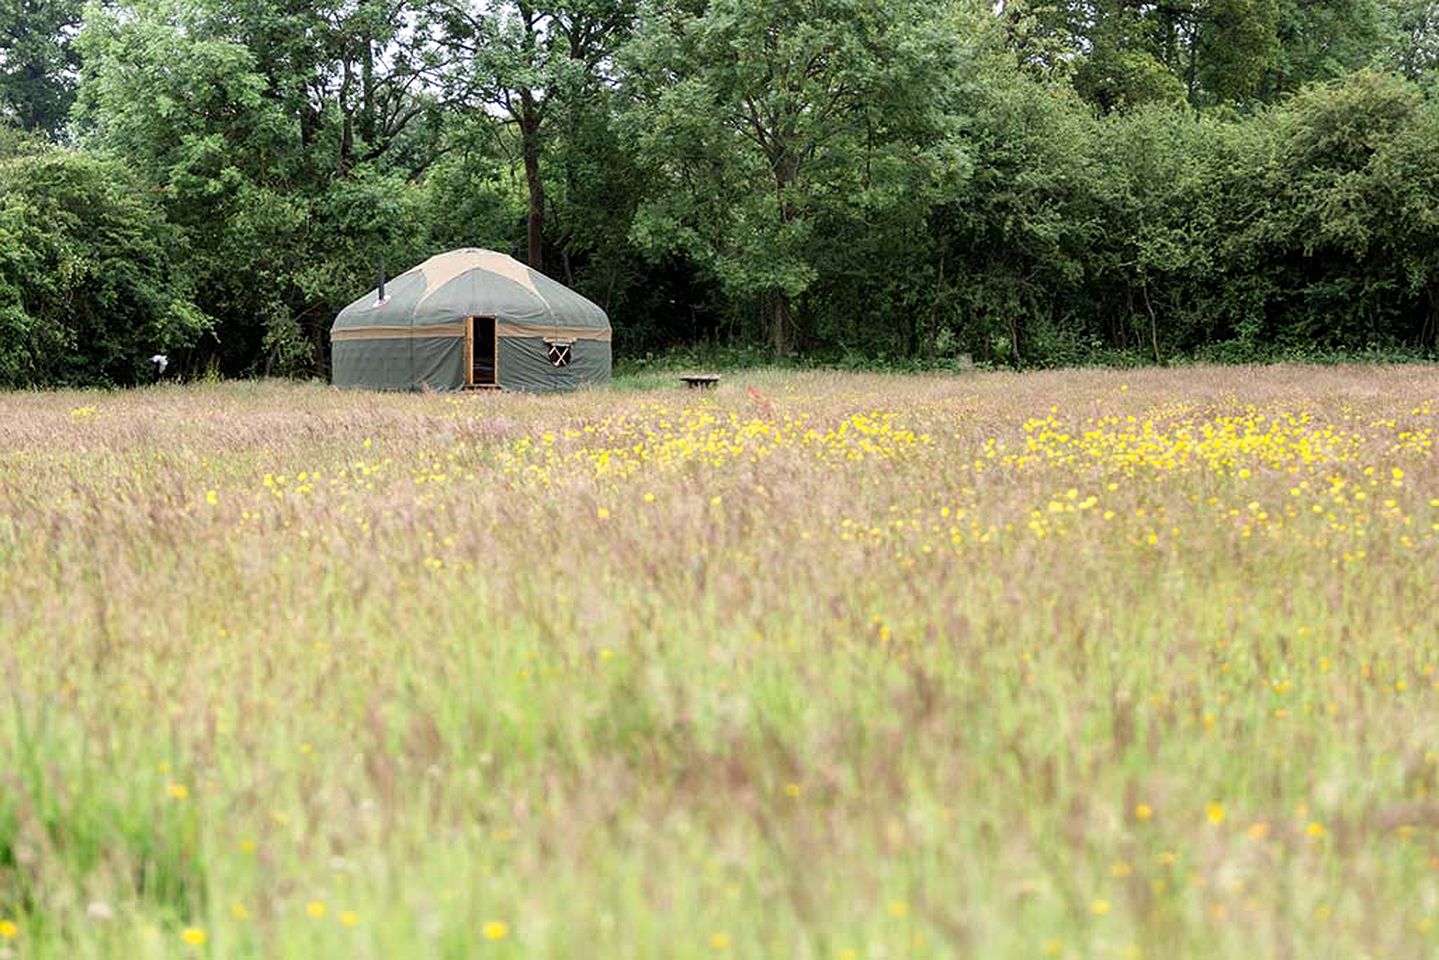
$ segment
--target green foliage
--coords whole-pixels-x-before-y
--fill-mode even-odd
[[[437,37],[436,70],[448,101],[498,116],[513,132],[526,183],[526,259],[530,266],[543,270],[546,265],[546,223],[550,187],[541,158],[558,122],[572,132],[576,117],[587,113],[586,102],[604,101],[607,65],[630,30],[634,19],[634,0],[523,0],[495,3],[440,2],[427,5],[426,29]],[[569,272],[569,250],[565,250],[565,268]]]
[[[226,372],[308,373],[323,357],[325,332],[338,306],[359,295],[373,280],[376,257],[409,264],[427,247],[412,225],[424,222],[423,191],[406,173],[425,140],[426,101],[406,94],[411,40],[401,36],[400,11],[381,5],[320,7],[267,0],[239,4],[161,2],[128,10],[93,11],[79,41],[86,63],[76,116],[92,142],[136,165],[158,187],[167,217],[189,236],[201,307],[223,321],[216,347]],[[381,52],[392,57],[383,76],[375,74]]]
[[[1167,103],[1184,96],[1194,106],[1276,100],[1306,84],[1331,79],[1373,63],[1397,66],[1424,61],[1425,37],[1432,36],[1434,13],[1427,0],[1177,0],[1161,3],[1120,0],[1066,0],[1042,4],[1009,0],[1001,6],[1010,28],[1006,40],[1025,65],[1045,75],[1072,75],[1075,89],[1106,112],[1144,104]]]
[[[8,166],[0,302],[5,383],[129,382],[140,341],[171,351],[178,373],[324,375],[332,316],[371,286],[379,257],[394,273],[442,249],[475,244],[523,255],[611,312],[618,356],[660,354],[677,347],[842,364],[942,367],[968,355],[981,364],[1044,365],[1313,351],[1433,350],[1439,321],[1435,95],[1439,23],[1429,0],[1184,0],[1163,4],[1092,0],[921,3],[917,0],[569,0],[481,3],[476,0],[131,0],[90,6],[77,36],[74,3],[51,0],[0,16],[0,153]],[[126,224],[135,257],[75,255],[102,234],[80,211],[93,202]],[[57,307],[84,278],[97,303],[126,302],[100,337]],[[26,170],[49,164],[101,182],[52,197]]]
[[[950,91],[964,68],[955,42],[960,21],[948,5],[893,2],[882,8],[850,0],[717,0],[696,14],[684,3],[658,3],[647,9],[641,31],[626,53],[636,103],[627,119],[639,154],[654,180],[678,189],[658,190],[635,217],[635,242],[652,251],[688,256],[704,265],[732,297],[769,303],[766,333],[778,355],[813,337],[813,322],[800,298],[828,279],[825,238],[884,218],[886,207],[904,203],[907,190],[923,191],[957,166],[941,141]]]
[[[1201,88],[1216,101],[1245,101],[1255,96],[1282,47],[1277,34],[1280,12],[1277,0],[1210,0],[1205,11],[1209,28],[1207,42],[1202,49],[1203,56],[1195,58],[1193,75]]]
[[[1271,99],[1310,83],[1335,79],[1350,71],[1383,61],[1386,38],[1386,12],[1380,0],[1325,0],[1317,3],[1306,0],[1283,0],[1279,10],[1277,46],[1263,93]]]
[[[57,150],[0,160],[0,384],[15,386],[34,383],[133,383],[141,375],[151,354],[191,346],[211,325],[210,319],[192,303],[181,236],[168,224],[148,188],[119,163]]]
[[[1092,120],[1016,89],[997,108],[975,110],[985,137],[973,193],[948,224],[954,248],[965,261],[965,313],[955,329],[975,357],[1022,363],[1073,362],[1117,348],[1162,361],[1231,343],[1233,355],[1260,359],[1276,349],[1433,349],[1436,323],[1433,218],[1436,200],[1436,105],[1413,85],[1384,74],[1359,73],[1342,82],[1308,89],[1290,102],[1246,118],[1154,107]]]
[[[64,125],[73,96],[74,74],[78,59],[70,41],[80,22],[83,0],[27,0],[23,3],[12,1],[0,5],[0,121],[12,122],[23,130],[57,136]]]
[[[1162,62],[1165,50],[1173,51],[1174,43],[1155,44],[1148,39],[1156,27],[1143,16],[1142,8],[1133,8],[1120,4],[1098,4],[1095,9],[1093,25],[1087,28],[1071,23],[1068,28],[1074,33],[1074,42],[1082,42],[1088,49],[1074,75],[1074,89],[1105,112],[1154,103],[1177,103],[1186,97],[1186,88],[1173,64]]]
[[[1387,46],[1384,60],[1411,80],[1431,79],[1439,68],[1439,5],[1432,0],[1386,0],[1384,9]]]

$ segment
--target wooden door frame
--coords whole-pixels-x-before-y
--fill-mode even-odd
[[[465,335],[464,356],[465,386],[470,387],[474,386],[473,378],[474,374],[473,367],[473,332],[474,316],[466,317]]]
[[[493,374],[494,380],[492,384],[482,384],[478,386],[499,386],[498,318],[485,315],[471,315],[466,318],[465,351],[465,381],[467,386],[474,387],[474,345],[475,338],[474,325],[476,320],[483,319],[493,321]]]

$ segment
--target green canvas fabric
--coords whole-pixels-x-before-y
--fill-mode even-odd
[[[386,300],[379,304],[374,290],[342,309],[332,326],[332,378],[336,386],[379,389],[462,389],[466,383],[464,331],[468,317],[494,317],[501,332],[498,344],[498,382],[507,389],[553,391],[609,382],[611,365],[610,324],[602,308],[561,284],[504,255],[492,251],[468,248],[437,255],[388,282]],[[556,367],[549,359],[546,339],[573,340],[570,366]]]
[[[606,386],[610,383],[612,366],[612,347],[610,341],[577,341],[572,348],[572,367],[577,384]]]
[[[608,341],[575,340],[570,349],[570,365],[556,368],[548,357],[548,345],[543,338],[504,337],[500,339],[498,378],[502,387],[530,392],[544,392],[569,390],[584,386],[604,386],[611,381],[611,350]]]
[[[464,356],[464,339],[450,337],[446,338],[425,338],[413,340],[415,363],[415,389],[449,390],[462,388],[465,383]]]
[[[333,384],[342,387],[397,390],[455,390],[465,385],[464,339],[449,337],[339,341],[333,344],[332,356]]]

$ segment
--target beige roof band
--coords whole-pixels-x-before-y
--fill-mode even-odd
[[[332,331],[331,341],[437,338],[465,338],[466,324],[456,324],[406,325],[388,325],[344,328]],[[500,322],[497,326],[497,336],[504,338],[544,338],[609,342],[612,338],[610,330],[604,329],[558,326],[546,324],[523,324]]]
[[[466,324],[455,324],[405,325],[390,325],[344,328],[332,331],[331,336],[332,341],[353,340],[438,338],[464,338],[466,334]]]
[[[541,338],[596,341],[609,342],[612,338],[610,330],[586,327],[573,327],[559,326],[541,323],[525,324],[501,321],[497,326],[497,334],[501,337],[524,338]]]

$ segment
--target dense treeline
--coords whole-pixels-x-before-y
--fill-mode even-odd
[[[461,244],[508,250],[592,297],[612,314],[620,356],[704,344],[815,357],[930,361],[965,354],[995,362],[1045,365],[1124,356],[1250,358],[1280,350],[1433,351],[1439,329],[1439,3],[1434,0],[592,0],[35,0],[0,14],[0,384],[123,383],[137,379],[150,352],[168,351],[186,372],[323,374],[332,314],[372,285],[376,256],[398,268]]]

